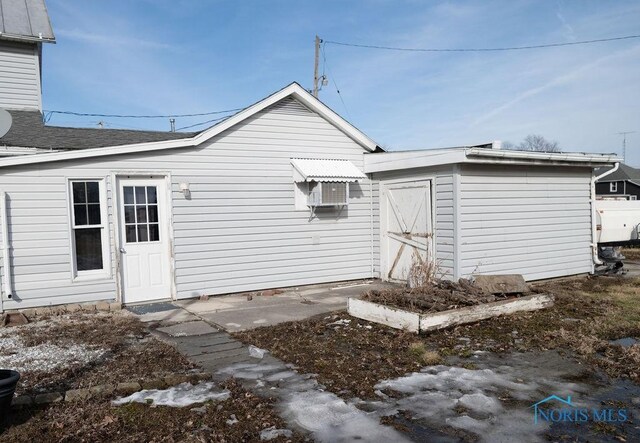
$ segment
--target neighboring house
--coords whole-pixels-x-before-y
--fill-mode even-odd
[[[0,0],[0,107],[8,108],[41,111],[42,107],[41,81],[42,51],[42,43],[55,43],[55,39],[48,16],[44,0]]]
[[[288,86],[203,132],[184,133],[50,127],[42,124],[39,99],[31,104],[2,102],[14,119],[10,131],[0,138],[0,147],[7,155],[0,158],[0,273],[2,280],[0,311],[48,305],[113,300],[129,304],[375,277],[405,281],[414,260],[434,259],[443,277],[456,279],[478,273],[521,273],[529,280],[592,272],[591,168],[613,164],[617,159],[612,155],[522,152],[501,150],[492,144],[448,149],[384,153],[372,140],[294,82]],[[6,4],[45,5],[35,0],[16,2],[0,0],[6,17]]]
[[[600,168],[594,172],[597,176],[604,175],[596,182],[596,194],[598,198],[609,199],[640,200],[640,169],[634,168],[620,162],[618,169],[612,167],[606,168]]]

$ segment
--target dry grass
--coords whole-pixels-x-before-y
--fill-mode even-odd
[[[622,250],[622,254],[629,260],[640,260],[640,247],[635,247],[637,248],[626,248]]]
[[[291,322],[240,333],[235,335],[244,341],[270,350],[274,356],[297,365],[302,372],[317,373],[319,380],[332,391],[346,398],[354,395],[375,398],[373,386],[381,379],[398,377],[426,365],[439,363],[439,358],[451,355],[467,357],[475,351],[509,352],[516,351],[555,350],[577,355],[588,365],[603,370],[612,377],[624,376],[640,382],[640,344],[627,348],[611,344],[609,340],[630,337],[640,338],[640,279],[613,277],[581,278],[547,282],[536,286],[537,291],[554,294],[556,298],[555,306],[543,310],[498,317],[476,323],[433,332],[420,336],[352,318],[345,313],[332,316],[321,316],[298,322]],[[341,318],[350,319],[349,325],[337,328],[330,324]]]

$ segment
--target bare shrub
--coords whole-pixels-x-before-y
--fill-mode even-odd
[[[414,249],[412,263],[408,273],[407,284],[409,288],[421,288],[430,285],[437,279],[438,267],[436,263],[427,256],[426,260]]]

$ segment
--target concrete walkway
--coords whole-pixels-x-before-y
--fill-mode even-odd
[[[361,295],[364,291],[393,287],[393,285],[377,281],[367,282],[316,285],[288,289],[274,295],[268,295],[238,294],[212,297],[207,300],[187,300],[174,302],[175,305],[196,316],[229,332],[235,332],[265,326],[269,326],[289,321],[298,321],[316,315],[347,308],[347,298]]]
[[[274,325],[282,322],[301,320],[319,314],[346,309],[347,298],[359,295],[368,290],[388,288],[392,285],[379,282],[350,283],[308,286],[301,288],[292,288],[273,295],[244,294],[213,297],[208,300],[192,300],[136,306],[127,309],[137,315],[141,321],[150,325],[155,335],[162,340],[176,346],[178,350],[205,370],[211,372],[236,364],[251,364],[259,361],[249,355],[249,347],[231,337],[228,333],[257,327]],[[264,358],[258,360],[263,364],[283,364],[267,354]]]

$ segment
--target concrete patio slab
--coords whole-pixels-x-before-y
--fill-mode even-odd
[[[167,334],[172,337],[196,336],[218,332],[218,330],[202,320],[192,321],[159,328],[156,330]]]
[[[200,320],[202,320],[195,315],[177,306],[172,310],[167,310],[159,312],[152,312],[139,315],[137,316],[142,322],[147,323],[156,322],[165,325],[169,325]]]
[[[174,303],[208,322],[219,326],[229,332],[233,332],[278,324],[284,322],[301,320],[316,315],[346,309],[348,297],[356,297],[369,290],[394,287],[394,285],[377,281],[365,282],[307,286],[302,288],[293,288],[272,296],[263,296],[240,294],[212,297],[208,300],[187,300]]]

